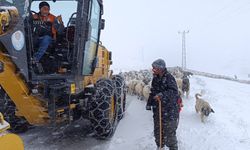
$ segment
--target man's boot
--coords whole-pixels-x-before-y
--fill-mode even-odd
[[[174,147],[169,147],[169,150],[178,150],[178,147],[176,146]]]

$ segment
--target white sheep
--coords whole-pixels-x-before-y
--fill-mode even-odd
[[[143,89],[143,96],[146,101],[148,100],[150,93],[151,92],[150,89],[151,86],[149,85],[145,85]]]
[[[182,88],[183,84],[182,86],[183,82],[182,79],[178,78],[175,78],[177,84],[178,90],[182,91]],[[183,96],[183,91],[182,94],[181,96]]]
[[[135,86],[135,92],[138,97],[138,99],[142,100],[143,94],[143,88],[145,85],[145,83],[140,80],[136,80],[138,81],[136,85]]]
[[[135,94],[135,85],[136,85],[138,81],[136,80],[132,80],[128,81],[128,86],[127,84],[128,88],[128,94],[133,95]]]
[[[177,85],[179,89],[182,89],[182,79],[179,78],[175,78]]]
[[[175,69],[173,72],[173,76],[176,78],[182,78],[183,77],[183,73],[179,70],[181,69]]]

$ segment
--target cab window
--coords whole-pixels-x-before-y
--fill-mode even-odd
[[[88,41],[86,42],[84,54],[83,72],[83,75],[88,75],[92,73],[94,65],[93,67],[93,65],[95,60],[95,56],[97,51],[98,42],[99,38],[99,29],[100,11],[100,5],[97,0],[92,0],[92,3],[90,3],[91,7],[89,21],[89,30]]]

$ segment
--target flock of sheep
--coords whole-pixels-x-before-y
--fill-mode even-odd
[[[138,71],[131,71],[122,73],[125,79],[125,80],[127,87],[127,91],[129,95],[135,95],[141,100],[148,100],[150,92],[151,84],[153,76],[153,74],[151,70],[142,70]],[[171,68],[167,70],[175,77],[179,92],[180,96],[184,97],[184,93],[186,93],[187,98],[188,97],[189,91],[189,79],[188,81],[188,85],[186,85],[185,86],[184,78],[187,79],[188,79],[188,76],[191,75],[189,72],[182,71],[182,69],[178,67],[174,67],[176,68]],[[183,88],[183,87],[187,87],[188,86],[188,89]]]

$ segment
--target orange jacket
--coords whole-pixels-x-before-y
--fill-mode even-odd
[[[43,16],[34,14],[33,17],[34,19],[38,19],[44,22],[50,22],[52,25],[52,35],[55,40],[56,38],[56,34],[57,32],[54,26],[54,25],[56,18],[53,14],[49,14],[48,16]]]

